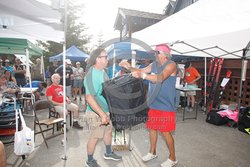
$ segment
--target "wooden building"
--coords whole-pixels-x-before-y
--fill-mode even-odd
[[[232,72],[232,73],[229,83],[226,85],[224,93],[222,97],[222,102],[226,104],[228,104],[234,102],[238,103],[239,96],[240,90],[240,82],[242,62],[241,59],[224,59],[224,60],[221,71],[219,81],[215,95],[215,102],[219,95],[219,86],[222,80],[226,75],[227,70],[233,71]],[[250,74],[249,72],[250,68],[250,64],[248,63],[246,76],[246,80],[244,81],[243,82],[242,91],[241,102],[241,106],[250,107]],[[199,82],[199,87],[204,88],[204,78],[205,70],[204,61],[194,61],[196,62],[192,62],[193,66],[196,67],[202,76],[202,80],[201,78]],[[207,65],[207,70],[208,72],[209,64],[209,60],[208,58]]]
[[[158,14],[145,12],[141,11],[133,10],[129,9],[119,8],[117,16],[115,21],[114,28],[115,30],[119,30],[120,34],[121,41],[124,39],[133,37],[132,36],[132,33],[139,31],[160,21],[167,17],[164,15]]]

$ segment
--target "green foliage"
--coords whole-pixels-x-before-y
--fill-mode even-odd
[[[73,45],[77,46],[78,48],[87,53],[89,53],[89,51],[87,47],[87,45],[90,41],[92,37],[92,36],[85,34],[85,33],[87,29],[86,25],[84,23],[80,22],[80,18],[83,14],[84,8],[84,4],[82,3],[77,3],[76,4],[74,0],[68,0],[67,17],[66,41],[66,49]],[[51,41],[45,41],[47,42],[42,41],[38,41],[38,45],[45,50],[44,55],[44,59],[45,67],[47,67],[49,63],[49,57],[53,56],[62,52],[63,50],[63,44],[61,44]]]

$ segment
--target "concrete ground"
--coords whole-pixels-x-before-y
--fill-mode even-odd
[[[198,119],[188,119],[182,122],[182,108],[177,113],[177,128],[174,135],[175,141],[176,155],[179,162],[177,167],[249,167],[250,143],[250,136],[230,127],[224,126],[216,126],[205,122],[206,117],[202,112],[198,111]],[[64,148],[61,142],[63,135],[60,135],[54,138],[48,140],[49,149],[47,149],[42,139],[41,135],[36,135],[36,143],[35,151],[24,160],[24,161],[13,153],[13,144],[6,146],[7,158],[8,167],[15,167],[19,166],[26,167],[83,167],[86,160],[86,145],[88,137],[88,131],[84,122],[81,118],[81,123],[85,128],[81,130],[70,128],[67,134],[67,152],[66,154],[67,160],[62,160],[61,157],[64,157]],[[99,142],[95,152],[94,157],[102,167],[159,167],[161,163],[167,159],[168,155],[168,149],[161,135],[159,135],[157,149],[158,158],[146,163],[142,162],[141,157],[147,153],[149,149],[149,144],[148,131],[145,129],[144,124],[140,124],[131,130],[131,151],[125,150],[115,151],[123,157],[122,161],[114,162],[110,160],[104,160],[102,156],[104,151],[105,151],[103,142]],[[31,117],[25,117],[26,121],[30,123],[30,127],[33,127]],[[122,141],[120,132],[118,135],[117,144]],[[80,117],[84,118],[84,112],[82,112]],[[190,116],[194,113],[189,113],[185,116]],[[128,143],[128,133],[127,136],[126,134]]]

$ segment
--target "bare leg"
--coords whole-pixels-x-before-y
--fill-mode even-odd
[[[96,145],[98,141],[98,138],[90,138],[87,144],[87,154],[89,155],[93,155],[95,150]]]
[[[74,88],[74,98],[77,98],[77,88]]]
[[[105,145],[111,145],[112,139],[112,129],[108,130],[104,135],[104,136],[103,140]]]
[[[79,89],[79,95],[81,99],[82,92],[81,88],[77,88]]]
[[[191,97],[191,104],[194,109],[195,101],[195,96],[193,95],[189,97]]]
[[[158,136],[158,131],[156,130],[150,130],[149,134],[150,140],[150,153],[154,154],[155,156],[156,152],[156,148]]]
[[[174,144],[174,140],[172,134],[169,132],[162,132],[163,135],[167,144],[169,151],[169,159],[170,159],[174,161],[176,161],[175,149]]]

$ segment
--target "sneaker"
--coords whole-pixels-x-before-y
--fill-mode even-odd
[[[92,161],[86,161],[85,164],[86,167],[100,167],[100,166],[97,162],[97,161],[93,159]]]
[[[75,121],[74,123],[73,121],[73,127],[77,129],[83,129],[83,125],[82,127],[78,122],[79,121]]]
[[[162,163],[161,166],[162,167],[173,167],[178,163],[177,159],[176,161],[173,161],[169,159],[168,160]]]
[[[194,111],[192,107],[190,107],[188,112],[193,112]]]
[[[189,112],[190,107],[189,109],[189,107],[185,107],[186,112]]]
[[[143,159],[142,160],[145,162],[149,161],[153,159],[157,158],[157,155],[151,154],[153,153],[149,153],[141,158]]]
[[[122,159],[122,156],[120,156],[116,154],[113,152],[111,154],[107,154],[105,153],[103,157],[105,158],[103,159],[109,160],[110,159],[111,160],[118,161]]]

